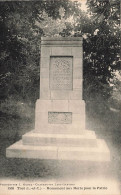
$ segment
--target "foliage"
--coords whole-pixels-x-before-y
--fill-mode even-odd
[[[87,2],[89,10],[91,15],[90,18],[92,22],[93,25],[92,32],[86,40],[85,39],[86,42],[84,46],[85,56],[85,67],[84,74],[85,72],[86,81],[89,85],[90,80],[91,81],[93,88],[93,93],[95,89],[97,95],[102,93],[102,95],[106,100],[108,96],[109,97],[111,92],[110,81],[113,77],[113,71],[115,71],[121,68],[120,65],[119,52],[120,54],[120,25],[119,21],[120,17],[119,13],[120,1],[102,0],[103,1],[97,0],[88,0]],[[92,94],[95,95],[95,93]]]
[[[31,105],[31,102],[24,103],[21,101],[19,101],[16,97],[16,99],[12,96],[8,97],[10,98],[3,100],[5,101],[1,101],[1,107],[0,112],[4,113],[4,116],[6,113],[6,116],[10,116],[15,118],[19,117],[17,118],[22,118],[27,119],[25,118],[32,119],[34,115],[34,107],[32,103]]]
[[[112,95],[110,99],[111,99],[111,102],[115,102],[112,104],[115,104],[115,108],[119,109],[121,106],[121,71],[116,71],[114,74],[112,81],[111,79],[111,84],[113,88],[113,90]]]
[[[0,2],[0,25],[1,29],[0,33],[0,49],[1,53],[0,57],[1,71],[1,85],[2,91],[1,98],[4,99],[14,94],[15,99],[23,100],[27,101],[32,100],[30,101],[35,101],[39,96],[39,80],[40,74],[39,76],[40,48],[40,40],[41,36],[45,36],[50,35],[52,36],[59,33],[65,26],[64,11],[65,11],[64,7],[68,10],[69,3],[74,4],[64,0],[61,0],[59,3],[55,0],[51,1],[31,2]],[[73,10],[68,11],[68,17],[72,12]]]

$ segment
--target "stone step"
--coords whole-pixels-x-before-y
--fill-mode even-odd
[[[78,136],[78,135],[86,135],[87,136],[95,137],[96,138],[96,134],[95,134],[95,131],[92,131],[92,130],[85,130],[84,128],[83,130],[79,131],[79,134],[74,133],[74,134],[68,134],[67,132],[64,132],[64,134],[61,133],[61,129],[60,132],[57,134],[65,136],[67,133],[68,135],[73,137],[73,136]],[[29,133],[36,133],[36,134],[46,134],[46,130],[45,133],[44,133],[44,130],[43,131],[42,130],[37,132],[37,130],[36,129],[34,129],[28,132],[27,132],[28,135]],[[51,134],[51,133],[47,133],[47,134]],[[56,134],[56,133],[52,133],[52,134]],[[41,133],[41,132],[43,132]],[[49,131],[49,130],[48,131]]]
[[[54,125],[47,125],[43,127],[39,128],[39,127],[34,130],[36,133],[42,133],[47,134],[45,133],[50,134],[85,134],[85,132],[91,134],[95,135],[95,132],[90,130],[86,130],[84,127],[80,127],[80,126],[76,124],[74,125],[67,125],[58,124]]]
[[[93,147],[97,146],[97,143],[96,136],[92,134],[93,135],[87,134],[89,133],[81,135],[65,134],[44,134],[29,132],[22,136],[22,138],[23,144],[28,145],[47,145],[54,146],[52,145],[59,146],[71,146],[90,147],[88,146]]]
[[[40,159],[44,159],[67,160],[71,160],[90,161],[100,161],[104,162],[106,161],[110,161],[110,153],[108,148],[104,140],[98,139],[97,142],[97,146],[95,147],[66,147],[48,146],[39,146],[23,145],[22,141],[17,142],[6,149],[6,156],[10,158],[27,158]]]

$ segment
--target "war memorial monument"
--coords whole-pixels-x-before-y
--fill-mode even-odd
[[[35,129],[29,132],[22,136],[22,140],[19,141],[7,148],[6,152],[6,156],[12,158],[26,158],[43,159],[66,160],[94,161],[110,161],[110,153],[105,141],[101,139],[97,139],[94,131],[87,130],[85,126],[85,103],[83,99],[83,39],[78,37],[57,38],[41,37],[41,51],[40,74],[40,98],[36,101],[35,116]]]

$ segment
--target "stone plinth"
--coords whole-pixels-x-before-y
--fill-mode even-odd
[[[40,99],[38,99],[36,103],[35,116],[35,129],[32,131],[22,136],[22,140],[14,144],[8,148],[6,153],[7,157],[20,158],[29,158],[48,159],[65,160],[69,160],[110,161],[110,153],[106,144],[103,140],[97,139],[95,133],[91,131],[85,129],[85,103],[83,99],[83,55],[82,38],[69,37],[71,38],[41,38],[41,51],[40,74]]]

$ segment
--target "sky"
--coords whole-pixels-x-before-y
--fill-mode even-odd
[[[86,0],[79,0],[81,3],[81,9],[85,11],[87,11]]]
[[[70,0],[73,1],[77,1],[81,3],[81,8],[83,11],[87,11],[87,7],[86,4],[87,0]]]

